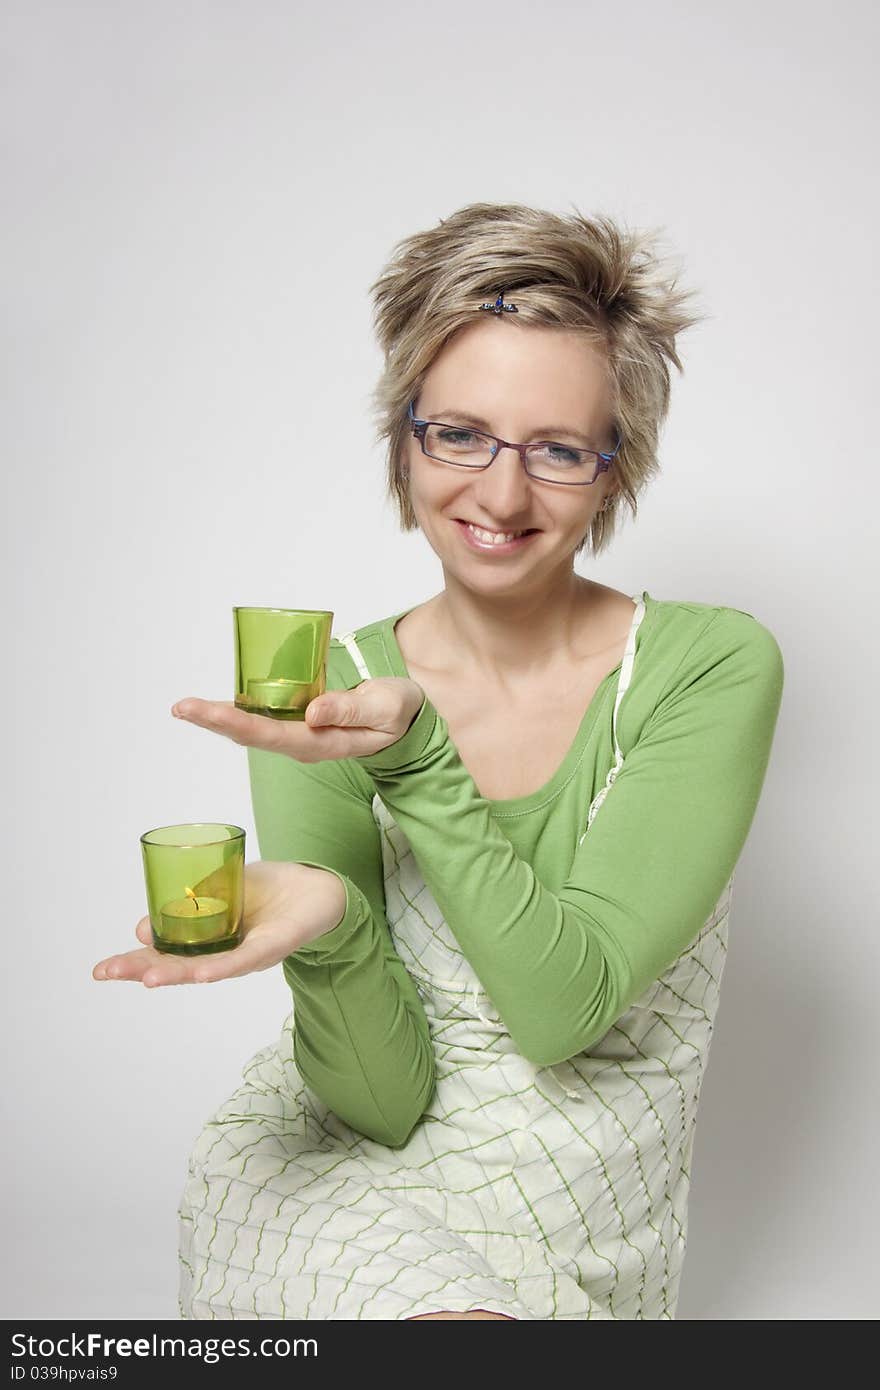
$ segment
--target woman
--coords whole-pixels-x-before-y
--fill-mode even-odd
[[[241,1085],[207,1122],[193,1149],[180,1206],[180,1311],[183,1318],[456,1319],[674,1318],[686,1241],[688,1189],[697,1105],[720,993],[732,878],[761,794],[781,699],[784,664],[775,637],[750,614],[728,607],[626,594],[577,575],[572,562],[590,541],[593,555],[605,548],[623,500],[632,508],[653,473],[678,332],[695,322],[643,234],[620,232],[609,218],[563,217],[517,205],[474,204],[403,242],[374,286],[378,332],[387,365],[375,398],[403,529],[420,528],[443,566],[444,588],[430,600],[331,641],[327,688],[297,725],[246,714],[228,703],[184,699],[172,712],[247,747],[261,861],[246,866],[246,938],[234,952],[198,959],[161,956],[150,946],[100,963],[94,976],[161,984],[221,979],[281,963],[294,1002],[279,1039],[248,1062]]]

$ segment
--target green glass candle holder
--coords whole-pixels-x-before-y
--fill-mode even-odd
[[[159,951],[184,955],[198,955],[231,949],[240,944],[244,902],[245,830],[237,826],[214,823],[196,823],[158,827],[140,836],[147,896],[154,946]]]
[[[233,608],[235,656],[235,707],[276,718],[304,720],[306,706],[326,690],[326,663],[334,614],[324,610],[295,610],[238,606]]]

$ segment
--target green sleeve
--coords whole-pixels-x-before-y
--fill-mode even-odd
[[[262,859],[305,863],[335,871],[347,891],[344,917],[331,931],[301,947],[283,961],[283,973],[292,993],[294,1006],[294,1060],[305,1083],[338,1116],[362,1134],[394,1148],[404,1144],[427,1105],[434,1090],[434,1053],[423,1005],[414,984],[394,948],[385,917],[381,848],[366,778],[354,776],[344,760],[302,764],[285,755],[248,748],[249,772],[257,837]]]
[[[784,661],[774,636],[752,616],[730,608],[715,609],[685,652],[612,785],[573,858],[569,874],[558,893],[551,892],[512,847],[460,759],[445,722],[427,698],[409,730],[389,748],[351,760],[365,768],[410,843],[428,887],[522,1055],[540,1065],[552,1065],[590,1048],[695,938],[714,907],[742,851],[762,790],[782,695]]]

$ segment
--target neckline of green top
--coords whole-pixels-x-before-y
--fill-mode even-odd
[[[612,691],[616,691],[618,678],[623,664],[622,660],[600,682],[583,716],[574,739],[562,761],[552,776],[541,787],[524,796],[500,799],[483,798],[495,813],[501,815],[520,815],[539,808],[555,797],[568,782],[581,757],[584,748],[604,705]],[[383,644],[394,675],[411,679],[403,654],[395,635],[395,624],[418,605],[414,605],[379,622]],[[642,596],[646,610],[636,633],[636,654],[655,611],[656,601],[643,589]]]

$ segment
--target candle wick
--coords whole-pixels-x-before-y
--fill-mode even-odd
[[[194,891],[189,887],[185,887],[184,892],[194,901],[196,912],[200,911],[199,906],[198,899]]]

